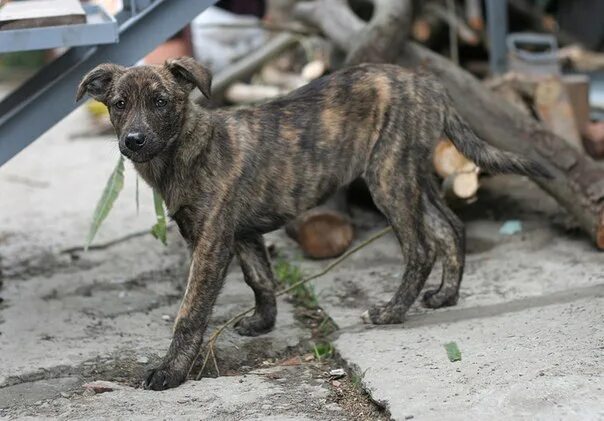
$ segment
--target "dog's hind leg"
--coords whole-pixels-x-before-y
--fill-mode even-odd
[[[422,197],[424,188],[418,179],[419,167],[414,167],[413,163],[406,164],[405,174],[396,175],[402,177],[396,181],[388,171],[389,164],[385,165],[378,166],[365,177],[375,203],[387,218],[394,231],[406,260],[406,265],[400,286],[390,301],[386,304],[373,306],[363,315],[364,321],[376,324],[386,324],[401,323],[406,312],[419,295],[433,267],[436,255],[436,251],[431,240],[426,234],[425,208]]]
[[[424,306],[431,308],[456,305],[458,298],[460,285],[463,274],[465,259],[465,233],[463,225],[459,219],[447,206],[442,199],[433,188],[424,193],[424,203],[433,241],[437,244],[438,250],[442,257],[443,270],[441,283],[438,289],[427,291],[423,297]]]
[[[253,314],[240,320],[235,326],[236,331],[241,335],[248,336],[256,336],[270,331],[274,326],[277,312],[275,294],[275,282],[268,255],[262,235],[258,234],[259,235],[238,239],[235,244],[235,251],[243,272],[245,281],[253,290],[255,297],[255,302],[256,308]]]

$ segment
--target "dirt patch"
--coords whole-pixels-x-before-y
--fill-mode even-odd
[[[330,387],[330,394],[327,401],[335,403],[343,408],[346,413],[350,415],[352,419],[362,421],[386,421],[391,419],[390,415],[386,409],[374,402],[361,385],[361,377],[349,369],[346,369],[346,376],[327,380]],[[326,362],[324,366],[327,376],[333,370],[343,367],[344,363],[337,357]]]

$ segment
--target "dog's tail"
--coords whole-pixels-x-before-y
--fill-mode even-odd
[[[508,152],[502,151],[488,144],[479,138],[453,107],[450,98],[445,117],[445,127],[444,131],[446,135],[463,155],[470,159],[480,167],[490,173],[513,173],[523,175],[547,178],[552,178],[551,173],[541,164],[533,160],[524,158]]]

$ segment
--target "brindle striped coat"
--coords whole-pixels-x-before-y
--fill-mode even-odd
[[[212,78],[207,70],[188,57],[167,62],[164,66],[142,66],[128,69],[110,64],[100,65],[83,78],[77,94],[78,100],[86,93],[107,105],[118,137],[121,152],[133,161],[136,169],[149,185],[160,192],[173,219],[193,251],[187,288],[174,326],[173,340],[162,364],[149,374],[144,387],[156,390],[174,387],[183,382],[200,347],[211,310],[223,284],[227,268],[234,254],[238,257],[247,284],[255,291],[256,313],[240,321],[235,328],[242,335],[257,335],[273,329],[276,315],[274,280],[261,234],[277,229],[300,213],[319,204],[340,187],[359,177],[364,178],[379,209],[385,214],[399,240],[406,264],[400,287],[388,303],[373,306],[364,316],[372,324],[400,323],[419,294],[439,253],[444,261],[441,287],[424,295],[424,304],[433,308],[456,304],[464,265],[464,230],[461,222],[439,196],[432,176],[431,153],[436,140],[442,135],[448,136],[460,151],[487,171],[539,175],[547,175],[540,165],[490,147],[477,138],[452,107],[444,88],[431,76],[409,72],[394,65],[365,65],[349,68],[317,80],[284,97],[258,106],[235,110],[208,110],[189,101],[189,93],[196,86],[208,97]]]

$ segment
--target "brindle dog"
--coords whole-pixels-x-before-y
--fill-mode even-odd
[[[162,364],[150,372],[143,386],[156,391],[177,386],[185,380],[190,366],[198,352],[211,310],[221,289],[231,257],[237,256],[247,284],[255,291],[256,313],[240,321],[235,328],[242,335],[258,335],[272,330],[276,316],[275,283],[262,235],[278,228],[302,212],[319,204],[337,189],[360,177],[366,181],[376,204],[391,224],[407,262],[399,289],[388,303],[372,307],[364,316],[373,324],[401,323],[406,312],[421,291],[439,253],[444,267],[440,288],[424,293],[424,304],[432,309],[456,304],[464,266],[464,230],[461,222],[442,200],[435,185],[430,157],[436,140],[445,134],[462,153],[486,170],[547,177],[547,171],[537,163],[497,150],[479,140],[454,109],[444,88],[429,75],[413,73],[393,65],[363,65],[342,70],[319,79],[279,99],[258,106],[233,110],[212,110],[196,105],[188,96],[196,86],[207,98],[210,94],[211,74],[191,58],[180,58],[159,66],[124,67],[103,63],[86,75],[79,86],[77,100],[87,93],[108,106],[111,120],[117,134],[121,153],[128,157],[144,180],[162,195],[170,214],[193,251],[186,291],[175,322],[172,342]]]

